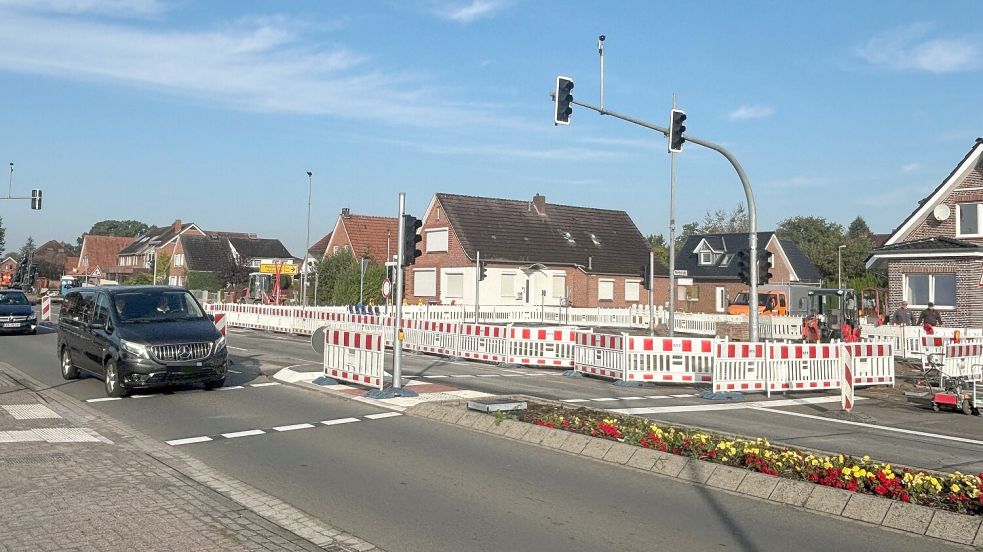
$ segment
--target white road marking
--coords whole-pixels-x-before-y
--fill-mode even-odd
[[[203,436],[199,437],[195,437],[187,438],[165,441],[166,444],[173,446],[178,446],[188,444],[198,443],[203,442],[212,441],[212,437]]]
[[[224,437],[230,439],[241,437],[258,435],[265,434],[265,431],[258,429],[254,430],[250,430],[228,433],[220,434]]]
[[[479,374],[475,376],[481,378],[496,377],[500,377],[503,375],[499,374]]]
[[[153,397],[160,395],[158,394],[135,394],[130,396],[130,398],[137,399]]]
[[[761,401],[734,403],[687,405],[682,406],[646,407],[615,409],[610,409],[611,412],[634,415],[641,414],[695,412],[748,409],[762,409],[791,406],[837,402],[841,400],[839,396],[830,396],[826,397],[814,397],[768,401]]]
[[[424,375],[423,378],[432,379],[447,378],[450,376],[444,375]]]
[[[637,396],[632,396],[628,397],[618,397],[618,399],[623,401],[636,400],[643,400],[647,397]]]
[[[777,410],[767,407],[762,407],[761,410],[780,414],[813,419],[834,423],[870,428],[871,429],[933,438],[977,445],[983,445],[983,441],[949,435],[932,433],[887,426],[829,418],[820,416],[790,411]],[[835,400],[840,401],[839,396]]]
[[[241,351],[245,351],[248,352],[249,350],[244,348],[228,345],[227,344],[227,348]]]
[[[667,395],[655,395],[653,396],[645,396],[646,399],[665,399],[670,397]]]
[[[475,377],[475,375],[465,374],[461,374],[457,375],[453,375],[450,377],[457,378],[471,378]]]
[[[361,420],[358,418],[350,417],[348,418],[344,418],[329,420],[321,421],[320,423],[327,426],[344,424],[349,423],[358,422]]]
[[[503,378],[504,377],[521,377],[525,374],[515,373],[507,373],[505,374],[501,374]]]
[[[381,413],[366,415],[365,418],[370,419],[380,419],[393,417],[402,416],[402,414],[398,412],[384,412],[386,413]]]
[[[560,401],[562,402],[569,403],[579,403],[588,402],[591,400],[589,399],[564,399]]]
[[[242,374],[242,372],[230,369],[228,369],[229,374],[230,373],[237,374]]]
[[[686,398],[698,396],[695,394],[671,394],[670,397],[679,398]]]
[[[249,384],[250,387],[262,387],[273,386],[282,385],[278,382],[265,382],[263,383]]]
[[[297,424],[284,426],[274,427],[272,428],[274,431],[281,432],[297,430],[302,429],[306,429],[316,427],[309,423],[303,423],[301,424]]]
[[[243,389],[245,388],[241,385],[238,385],[234,386],[224,386],[217,389],[224,391],[227,390],[232,390]]]
[[[600,402],[604,402],[617,401],[620,399],[616,398],[612,398],[608,397],[610,398],[595,398],[591,399],[591,401]]]
[[[103,397],[105,398],[100,398],[90,399],[86,400],[86,402],[91,403],[100,402],[111,401],[115,401],[122,400],[121,398],[117,397]]]

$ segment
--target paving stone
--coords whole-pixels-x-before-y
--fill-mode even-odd
[[[893,501],[875,496],[852,493],[849,500],[841,515],[848,518],[869,523],[880,525],[884,520],[886,514]]]
[[[472,427],[477,419],[481,414],[472,411],[468,411],[455,423],[458,425],[468,427]]]
[[[417,416],[427,418],[431,417],[432,413],[436,406],[431,403],[426,402],[416,405],[412,409],[412,413]]]
[[[718,465],[706,483],[710,486],[733,491],[737,490],[740,484],[749,472],[745,469],[722,465]]]
[[[646,471],[651,470],[658,457],[659,452],[646,448],[640,447],[636,447],[636,449],[631,457],[627,462],[626,465]]]
[[[973,545],[977,547],[983,547],[983,527],[981,527],[978,532],[975,541],[974,539]]]
[[[651,471],[672,477],[678,477],[689,460],[681,456],[659,451],[653,451],[655,454],[655,461],[651,469]]]
[[[705,484],[709,479],[717,466],[711,463],[691,458],[688,459],[676,456],[681,460],[685,460],[685,464],[681,465],[677,477],[688,480]],[[667,461],[666,466],[670,469],[676,469]],[[672,457],[677,455],[668,455]]]
[[[855,494],[845,490],[813,484],[813,489],[804,505],[807,509],[838,515],[842,513],[850,499]]]
[[[585,448],[590,441],[590,436],[581,434],[571,433],[571,434],[564,443],[560,446],[560,450],[576,454],[580,454]]]
[[[897,501],[893,501],[881,525],[908,532],[924,535],[932,519],[935,510],[928,507]]]
[[[593,437],[581,453],[582,456],[598,459],[604,458],[604,456],[615,443],[616,442],[610,440]]]
[[[762,498],[768,498],[774,490],[778,483],[779,478],[777,477],[757,472],[749,472],[739,486],[736,492]]]
[[[801,481],[796,481],[780,478],[778,483],[769,498],[774,501],[797,506],[803,506],[816,486],[815,484]]]
[[[550,433],[550,429],[545,427],[530,424],[530,427],[522,437],[521,440],[529,443],[540,444],[545,437]]]
[[[504,435],[509,438],[519,440],[528,432],[532,425],[527,423],[512,420]]]
[[[523,423],[513,420],[496,420],[496,423],[491,426],[488,431],[493,434],[500,435],[505,435],[508,430],[515,424],[521,424]]]
[[[626,464],[637,448],[633,446],[618,442],[612,444],[612,446],[602,458],[603,460],[620,464]]]
[[[542,445],[550,448],[559,449],[568,438],[573,434],[562,430],[554,429],[550,429],[548,433],[541,442]]]
[[[490,415],[481,415],[478,420],[474,423],[473,428],[482,431],[488,431],[494,426],[495,422],[495,418]]]
[[[975,536],[979,531],[983,519],[979,516],[971,516],[942,511],[936,511],[925,534],[928,536],[952,541],[963,544],[972,544]]]
[[[454,407],[443,407],[444,412],[443,415],[440,419],[447,423],[456,424],[464,415],[466,411],[460,408]]]

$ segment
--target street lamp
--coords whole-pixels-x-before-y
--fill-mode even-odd
[[[838,289],[842,289],[842,251],[847,245],[839,245],[837,253],[838,255]]]
[[[305,247],[305,255],[303,264],[302,281],[302,286],[303,294],[302,305],[306,307],[307,305],[307,296],[308,292],[307,287],[308,259],[309,252],[310,230],[311,195],[312,183],[312,172],[307,170],[307,174],[309,181],[308,190],[307,213],[307,225]]]

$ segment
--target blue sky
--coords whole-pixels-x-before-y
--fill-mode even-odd
[[[99,219],[136,219],[159,226],[180,218],[213,230],[250,231],[281,239],[296,256],[304,252],[308,169],[314,173],[311,242],[331,229],[341,207],[363,214],[396,215],[398,191],[406,191],[408,210],[421,215],[434,191],[524,199],[541,192],[549,202],[627,210],[643,233],[667,233],[669,161],[663,136],[577,107],[569,127],[553,127],[550,94],[557,73],[574,77],[577,100],[599,102],[597,35],[606,34],[605,107],[665,126],[673,94],[688,114],[688,132],[728,147],[742,163],[754,187],[761,230],[792,215],[817,215],[846,224],[862,214],[875,232],[889,232],[944,178],[983,132],[980,92],[983,87],[983,4],[977,1],[891,3],[829,2],[543,2],[516,0],[320,1],[0,0],[0,170],[14,161],[14,196],[44,189],[44,211],[34,213],[25,202],[0,201],[9,250],[18,248],[26,238],[72,240]],[[689,144],[677,158],[678,225],[743,201],[743,189],[729,164],[720,155]]]

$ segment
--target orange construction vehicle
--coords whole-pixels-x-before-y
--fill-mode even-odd
[[[811,286],[788,284],[783,285],[776,284],[757,287],[758,297],[758,311],[761,316],[803,316],[809,312],[809,292],[818,288]],[[727,314],[745,315],[749,314],[748,303],[749,292],[745,290],[737,294],[727,309]]]

